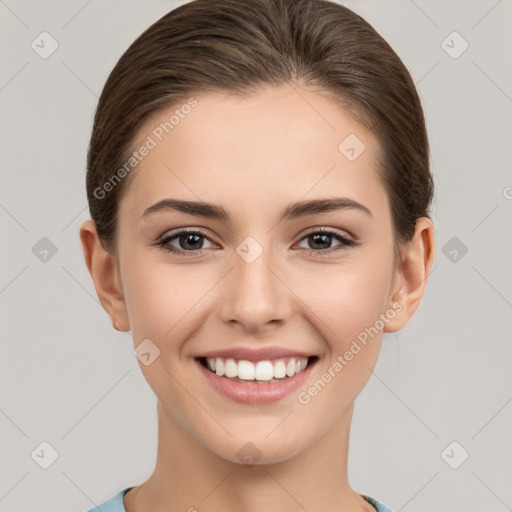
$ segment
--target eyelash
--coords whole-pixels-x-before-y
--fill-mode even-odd
[[[339,245],[332,248],[319,250],[307,249],[305,250],[315,254],[316,255],[323,255],[345,249],[347,247],[354,247],[360,244],[359,243],[335,231],[324,228],[316,228],[316,229],[305,234],[299,241],[316,234],[330,235],[341,243]],[[177,249],[168,244],[170,242],[180,237],[180,236],[189,234],[201,236],[214,243],[207,234],[198,229],[192,230],[180,230],[173,234],[160,239],[154,245],[160,246],[164,251],[180,255],[184,255],[185,254],[193,256],[201,253],[204,249],[193,251],[186,251],[181,249]]]

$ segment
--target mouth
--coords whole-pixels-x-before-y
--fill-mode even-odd
[[[220,377],[225,377],[230,379],[235,382],[244,383],[251,383],[268,384],[280,382],[283,379],[289,379],[301,373],[312,366],[318,359],[318,356],[313,355],[308,357],[294,357],[278,358],[271,360],[263,360],[255,362],[242,359],[238,360],[233,358],[214,358],[200,357],[196,358],[203,367]]]
[[[256,361],[251,361],[242,359],[226,358],[195,357],[197,366],[211,388],[224,396],[238,403],[253,404],[264,404],[277,401],[292,393],[305,383],[320,357],[314,355],[306,357],[286,357]]]

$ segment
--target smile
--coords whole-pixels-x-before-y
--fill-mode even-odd
[[[285,357],[255,361],[241,359],[217,357],[202,357],[196,358],[200,370],[214,389],[223,395],[239,403],[260,404],[279,400],[293,391],[303,384],[317,360],[318,356],[308,357]]]
[[[274,360],[263,360],[256,362],[245,360],[238,360],[231,358],[206,358],[206,366],[217,375],[237,379],[240,381],[256,381],[264,383],[275,382],[280,379],[291,377],[302,372],[307,367],[309,358],[307,357],[297,357],[281,358]]]

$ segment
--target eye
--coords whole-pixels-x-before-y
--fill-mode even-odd
[[[347,247],[352,247],[357,245],[359,243],[345,235],[332,230],[321,228],[317,228],[317,229],[306,234],[300,241],[304,240],[312,247],[311,252],[319,254],[323,254],[341,250]],[[333,238],[341,243],[333,247],[331,246]]]
[[[165,251],[177,254],[185,255],[194,255],[199,254],[206,249],[203,244],[206,239],[212,246],[216,246],[205,232],[197,229],[182,229],[178,231],[167,235],[159,239],[155,245],[160,246]],[[301,239],[306,241],[310,247],[308,248],[309,252],[320,255],[337,251],[350,247],[358,245],[358,242],[341,233],[325,228],[316,228],[315,230],[308,233]],[[332,238],[339,242],[333,248],[332,244]]]
[[[183,253],[194,254],[201,252],[204,248],[203,243],[205,239],[209,242],[213,244],[208,236],[200,230],[180,230],[171,235],[165,236],[156,243],[164,249],[169,252],[183,254]],[[176,242],[180,247],[173,246],[170,242]]]

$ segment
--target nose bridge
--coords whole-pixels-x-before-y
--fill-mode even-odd
[[[289,291],[275,274],[280,274],[275,268],[276,259],[271,247],[265,247],[253,237],[249,236],[236,247],[232,262],[234,267],[227,284],[229,288],[223,295],[222,314],[224,320],[244,324],[246,328],[254,330],[262,327],[271,322],[282,320],[289,314],[290,302]]]

